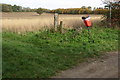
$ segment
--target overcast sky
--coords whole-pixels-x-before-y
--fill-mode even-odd
[[[4,3],[14,5],[14,4],[19,5],[23,7],[38,8],[40,7],[49,9],[64,8],[80,8],[82,6],[86,6],[97,7],[101,7],[105,6],[103,5],[101,0],[0,0],[0,3]]]

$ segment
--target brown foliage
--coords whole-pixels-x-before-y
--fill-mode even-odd
[[[111,12],[112,12],[111,15],[111,26],[114,26],[112,27],[116,26],[120,27],[120,1],[117,1],[111,4],[112,11]],[[110,21],[110,12],[106,12],[108,13],[106,14],[105,14],[107,22],[108,21]]]

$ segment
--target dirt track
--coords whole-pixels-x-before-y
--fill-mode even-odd
[[[79,66],[74,67],[71,69],[65,71],[61,71],[63,72],[57,74],[57,76],[52,77],[55,78],[118,78],[118,52],[112,52],[108,53],[100,58],[96,60],[97,59],[91,60],[90,61],[77,65]]]

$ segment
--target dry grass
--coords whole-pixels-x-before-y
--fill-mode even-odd
[[[2,30],[4,31],[6,30],[16,32],[22,32],[31,31],[43,29],[49,28],[53,27],[54,19],[54,15],[52,14],[47,14],[45,13],[39,16],[37,13],[33,12],[21,12],[19,13],[15,12],[13,13],[2,13]],[[64,28],[80,27],[84,26],[82,21],[81,18],[84,15],[65,15],[61,14],[63,15],[59,15],[59,21],[63,21],[64,23]],[[101,15],[90,15],[91,17],[92,22],[94,22],[95,23],[100,21],[101,17]]]

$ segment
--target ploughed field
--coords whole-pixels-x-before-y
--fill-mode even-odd
[[[2,30],[4,31],[8,30],[6,31],[19,32],[34,31],[42,29],[45,29],[52,28],[54,23],[54,14],[46,13],[41,14],[43,15],[39,15],[35,12],[14,12],[10,13],[2,13]],[[87,16],[85,15],[80,15],[82,14],[77,15],[67,14],[60,14],[59,17],[59,22],[62,21],[63,21],[64,25],[64,28],[80,27],[81,27],[85,26],[84,25],[81,19],[82,16]],[[100,22],[102,17],[102,15],[90,15],[91,17],[91,21],[95,24]]]

